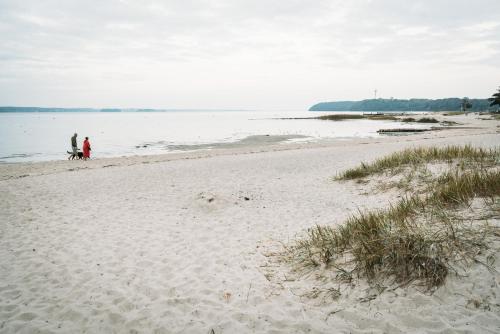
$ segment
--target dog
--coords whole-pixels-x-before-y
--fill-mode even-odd
[[[79,160],[82,160],[83,158],[83,152],[79,151],[75,155],[73,152],[67,151],[68,155],[69,153],[70,155],[68,158],[68,160],[74,160],[75,158]]]

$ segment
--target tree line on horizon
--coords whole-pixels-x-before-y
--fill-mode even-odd
[[[490,99],[447,98],[443,99],[367,99],[359,101],[348,101],[324,102],[313,105],[309,110],[312,111],[459,111],[463,110],[464,101],[468,101],[466,105],[468,111],[483,111],[492,110],[490,106],[493,106]]]
[[[491,98],[483,99],[456,98],[434,99],[384,99],[380,98],[376,99],[367,99],[359,101],[345,101],[323,102],[316,104],[309,108],[309,111],[463,111],[465,110],[474,112],[479,111],[500,111],[500,86]],[[155,109],[129,109],[107,108],[102,109],[84,108],[58,108],[26,107],[0,106],[0,113],[5,112],[87,112],[91,111],[98,112],[110,112],[133,111],[139,112],[162,111],[180,111],[182,110],[170,109],[157,110]],[[187,109],[183,111],[194,111]]]

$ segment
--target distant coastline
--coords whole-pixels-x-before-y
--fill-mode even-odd
[[[346,101],[324,102],[316,104],[309,108],[309,111],[457,111],[461,110],[462,103],[462,99],[458,98],[432,99],[383,99],[367,99],[359,101]],[[489,110],[489,106],[490,102],[486,99],[468,99],[472,106],[467,110],[472,111],[484,111]]]
[[[229,109],[157,109],[135,108],[69,108],[35,107],[28,107],[6,106],[0,106],[0,113],[29,112],[180,112],[178,111],[186,112],[196,112],[205,111],[209,112],[222,111],[247,111],[249,110]]]

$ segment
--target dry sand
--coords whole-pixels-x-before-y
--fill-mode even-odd
[[[489,147],[500,144],[497,122],[480,120],[477,116],[447,118],[465,121],[471,129],[448,130],[407,136],[345,141],[253,147],[158,156],[0,165],[0,333],[365,333],[408,333],[500,332],[500,277],[479,264],[472,266],[467,277],[450,276],[445,284],[433,296],[411,288],[385,292],[371,301],[371,292],[358,288],[332,302],[319,302],[296,293],[308,289],[309,279],[290,282],[286,279],[287,268],[270,260],[269,254],[315,224],[337,224],[360,208],[384,207],[398,195],[393,192],[370,194],[361,184],[333,182],[331,178],[339,171],[409,146],[460,144]]]

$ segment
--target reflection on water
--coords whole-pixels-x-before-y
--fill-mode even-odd
[[[77,131],[80,149],[85,135],[90,138],[93,157],[104,157],[143,154],[169,153],[173,151],[238,147],[248,145],[283,143],[300,140],[319,140],[328,138],[376,137],[378,129],[396,126],[394,121],[348,120],[336,122],[311,119],[276,119],[287,118],[313,117],[325,114],[316,112],[256,112],[236,111],[230,112],[199,111],[195,112],[133,112],[111,113],[88,112],[56,113],[0,113],[0,162],[15,162],[66,159],[66,151],[71,150],[70,137]],[[413,125],[418,128],[423,125]]]

